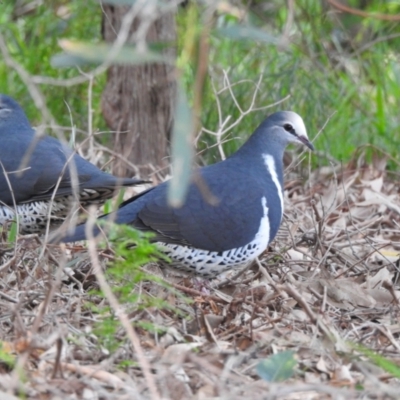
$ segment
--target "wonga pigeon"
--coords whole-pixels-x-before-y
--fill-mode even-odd
[[[242,147],[234,154],[225,160],[198,170],[203,183],[217,200],[216,204],[210,204],[195,182],[191,182],[183,207],[173,208],[167,204],[167,181],[124,202],[117,211],[101,218],[107,217],[119,224],[128,224],[140,230],[151,232],[155,235],[153,239],[170,259],[172,267],[209,278],[213,277],[229,269],[246,266],[264,251],[275,236],[281,223],[283,212],[283,155],[286,147],[290,142],[304,144],[313,151],[313,146],[308,139],[305,126],[301,117],[293,112],[285,111],[276,113],[265,119]],[[73,234],[64,238],[63,243],[86,239],[85,225],[79,225]]]
[[[19,171],[22,160],[34,140],[35,132],[32,128],[24,112],[17,102],[8,96],[0,94],[0,225],[4,225],[5,221],[16,220],[17,213],[21,233],[39,233],[45,229],[50,212],[50,227],[62,223],[72,206],[73,194],[73,174],[70,170],[69,165],[74,164],[77,177],[77,188],[80,204],[84,206],[103,202],[110,198],[118,187],[135,185],[145,182],[137,179],[121,179],[104,172],[72,151],[55,138],[46,136],[38,141],[33,148],[27,164],[23,171]]]

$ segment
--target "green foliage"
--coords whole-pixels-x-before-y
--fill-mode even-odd
[[[166,284],[156,276],[148,274],[141,269],[141,266],[149,262],[158,260],[162,255],[158,250],[156,246],[149,241],[151,234],[146,233],[142,233],[127,225],[114,225],[109,234],[109,238],[117,257],[115,262],[107,270],[107,275],[111,282],[117,283],[113,287],[121,302],[127,302],[137,304],[140,300],[145,308],[153,305],[164,306],[155,299],[156,304],[152,304],[152,298],[143,297],[135,291],[135,284],[147,280],[156,282],[162,285]]]
[[[120,189],[116,198],[107,200],[104,204],[103,207],[103,214],[108,214],[114,211],[116,211],[124,200],[125,189],[123,188],[121,189]]]
[[[121,339],[117,335],[118,330],[120,326],[118,318],[114,315],[106,315],[104,314],[111,311],[106,307],[101,310],[103,315],[100,321],[95,325],[93,330],[93,334],[97,336],[100,346],[105,348],[111,352],[115,352],[121,344]]]
[[[16,222],[12,222],[10,226],[10,228],[7,234],[7,242],[10,243],[15,243],[17,238],[18,229],[18,226]]]
[[[282,351],[284,352],[277,353],[262,361],[257,365],[256,370],[260,377],[268,382],[281,382],[291,378],[294,374],[297,363],[293,351]]]
[[[0,27],[0,32],[4,37],[10,54],[29,74],[64,79],[80,75],[79,71],[74,68],[60,70],[52,67],[50,61],[52,56],[60,51],[58,41],[63,38],[67,38],[76,40],[89,38],[92,43],[100,40],[101,8],[96,0],[89,0],[83,3],[78,0],[72,0],[68,2],[61,0],[45,0],[42,4],[34,8],[30,13],[26,13],[16,16],[16,2],[6,1],[1,4]],[[83,130],[87,129],[88,101],[88,83],[65,87],[48,84],[39,86],[45,96],[46,104],[60,125],[70,127],[72,119],[74,125]],[[36,108],[25,83],[21,79],[17,71],[7,66],[1,56],[0,65],[0,92],[8,94],[16,98],[21,103],[33,125],[41,124],[42,120],[41,110]],[[96,78],[93,87],[94,126],[100,129],[104,129],[105,125],[101,117],[100,110],[101,95],[105,82],[105,74]]]
[[[277,38],[262,30],[251,26],[243,26],[239,24],[229,26],[220,28],[215,31],[216,34],[219,34],[228,38],[236,40],[245,40],[263,42],[275,44],[278,42]]]
[[[186,302],[186,298],[169,286],[162,278],[145,272],[141,267],[148,262],[155,261],[161,258],[168,261],[164,255],[160,253],[156,246],[149,241],[152,235],[147,233],[142,233],[127,225],[113,225],[108,237],[116,256],[116,260],[106,269],[106,276],[109,283],[120,304],[123,304],[127,313],[151,308],[168,310],[179,316],[183,315],[165,300],[147,294],[142,290],[137,290],[137,285],[146,282],[155,282]],[[121,339],[118,334],[121,330],[119,320],[112,309],[108,306],[99,306],[97,301],[87,305],[91,310],[100,316],[99,321],[96,325],[94,331],[98,338],[100,345],[112,352],[120,345]],[[163,333],[165,328],[148,321],[138,321],[135,325],[150,332]],[[92,294],[99,296],[104,296],[98,291],[93,291]]]
[[[222,140],[235,139],[223,144],[226,154],[232,154],[265,116],[278,109],[293,109],[303,116],[312,139],[327,122],[315,144],[319,153],[313,158],[315,166],[328,161],[319,155],[324,152],[339,160],[347,161],[360,145],[370,143],[387,151],[397,158],[400,136],[395,134],[400,123],[397,108],[397,100],[400,95],[400,71],[397,54],[400,41],[400,27],[398,23],[333,12],[326,3],[307,0],[295,1],[292,24],[287,25],[290,14],[286,4],[279,1],[263,2],[253,1],[245,15],[243,7],[232,4],[226,9],[214,12],[210,41],[209,66],[211,77],[206,80],[202,95],[201,122],[208,129],[215,132],[228,115],[231,122],[238,120],[241,114],[237,104],[244,110],[248,108],[258,80],[262,78],[254,106],[258,108],[275,103],[290,95],[288,100],[267,110],[257,110],[244,117]],[[58,43],[60,39],[68,39],[70,43],[84,42],[94,44],[100,41],[101,9],[95,0],[87,1],[84,6],[80,1],[47,0],[28,14],[15,16],[15,5],[12,1],[3,3],[0,19],[1,29],[11,55],[31,74],[61,78],[75,77],[80,73],[74,68],[53,69],[50,62],[51,58],[60,51]],[[188,99],[192,98],[198,63],[203,54],[199,54],[199,39],[205,26],[205,9],[200,3],[190,2],[188,6],[179,8],[178,17],[177,63]],[[70,126],[70,120],[84,131],[87,127],[87,84],[65,88],[51,85],[41,86],[49,108],[61,125]],[[0,90],[18,98],[34,123],[41,122],[40,111],[36,109],[25,85],[15,71],[0,60]],[[369,13],[385,13],[393,15],[400,12],[399,4],[382,0],[364,3],[354,0],[349,5]],[[204,164],[220,160],[213,135],[203,133],[198,144]],[[100,101],[105,82],[105,75],[96,78],[93,88],[94,127],[103,130],[105,126],[100,111]],[[211,78],[219,94],[220,112],[217,107]],[[224,70],[229,78],[236,102],[227,88]],[[65,102],[71,106],[71,116]]]
[[[396,378],[400,378],[400,365],[396,364],[385,357],[363,346],[359,345],[354,345],[355,349],[362,353],[362,354],[366,356],[377,366],[381,368],[386,372],[390,374]]]
[[[98,64],[107,60],[113,52],[113,45],[103,43],[94,45],[81,42],[65,40],[61,43],[66,53],[57,54],[51,58],[51,64],[55,67],[68,67],[81,66],[89,64]],[[173,62],[160,54],[149,50],[143,51],[139,51],[133,46],[126,45],[113,55],[112,60],[121,65],[140,65],[158,62]]]
[[[0,362],[6,364],[10,369],[14,367],[15,365],[16,359],[15,355],[11,354],[10,349],[8,349],[9,346],[10,345],[0,341]]]
[[[348,161],[357,147],[370,142],[397,157],[397,149],[400,144],[400,136],[395,134],[399,121],[396,99],[400,96],[400,70],[398,66],[397,48],[400,42],[400,26],[396,23],[390,23],[371,18],[363,18],[341,14],[336,17],[322,2],[302,0],[295,3],[294,20],[289,32],[290,42],[281,36],[285,29],[288,15],[286,3],[270,2],[264,7],[262,2],[256,2],[250,9],[247,26],[251,23],[254,29],[258,28],[277,40],[279,44],[264,43],[260,40],[237,40],[212,34],[211,41],[210,63],[213,80],[218,90],[224,90],[223,71],[227,71],[231,83],[237,83],[232,89],[240,108],[247,109],[257,80],[262,75],[262,88],[256,99],[256,108],[272,104],[290,95],[288,100],[268,110],[256,111],[242,120],[227,137],[241,137],[224,145],[227,155],[236,150],[246,136],[252,132],[265,115],[280,109],[292,109],[304,117],[311,139],[327,123],[326,127],[316,140],[317,156],[313,157],[316,165],[328,162],[319,155],[324,152],[339,160]],[[220,119],[212,87],[208,83],[204,96],[202,118],[203,126],[216,132]],[[241,114],[227,89],[219,95],[222,111],[222,120],[231,115],[231,121],[237,120]],[[216,141],[212,135],[203,134],[199,149],[207,152],[207,162],[220,159],[216,148],[210,149]],[[240,22],[240,17],[221,13],[216,19],[215,28],[235,30]],[[396,14],[400,7],[380,1],[369,4],[365,11]],[[192,90],[196,65],[185,68],[185,80],[187,91]],[[184,20],[186,11],[182,9],[180,18]],[[180,31],[178,36],[184,36],[184,32]],[[390,39],[384,39],[390,33]]]
[[[136,366],[137,364],[137,363],[131,360],[122,360],[118,365],[121,370],[124,370],[130,367]]]

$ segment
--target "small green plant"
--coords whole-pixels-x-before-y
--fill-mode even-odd
[[[17,228],[18,226],[16,222],[12,222],[8,231],[7,235],[7,239],[8,243],[15,243],[16,241],[18,231]]]
[[[93,331],[94,335],[98,338],[100,346],[107,349],[111,353],[116,351],[119,347],[120,343],[117,333],[119,326],[119,322],[116,316],[112,312],[109,307],[105,307],[100,310],[102,315],[101,319],[94,327]]]
[[[390,374],[396,378],[400,378],[400,365],[396,364],[385,357],[369,349],[364,346],[358,345],[354,345],[355,349],[367,357],[377,366],[381,368],[386,372]]]
[[[103,206],[103,212],[104,214],[108,214],[112,212],[117,210],[120,205],[124,200],[124,196],[125,190],[123,187],[119,192],[116,198],[110,199],[105,202]]]
[[[6,364],[8,368],[12,369],[14,367],[16,359],[15,355],[12,354],[9,349],[10,345],[6,343],[0,341],[0,363]]]
[[[172,292],[184,301],[188,300],[161,278],[145,271],[142,266],[147,263],[161,260],[168,262],[167,258],[158,250],[156,245],[151,242],[152,234],[141,232],[129,226],[112,224],[108,237],[117,259],[105,270],[108,281],[123,308],[127,314],[134,313],[146,309],[165,309],[182,317],[180,311],[163,299],[148,294],[143,290],[137,290],[141,283],[152,282],[163,287]],[[99,306],[97,300],[96,304],[90,303],[89,308],[100,315],[100,321],[95,325],[94,332],[99,340],[99,344],[110,351],[114,351],[120,345],[122,334],[117,333],[121,331],[120,324],[114,310],[108,306]],[[165,328],[155,324],[151,321],[141,321],[134,323],[139,328],[150,332],[159,334],[165,332]],[[103,296],[100,291],[92,292],[98,296]]]
[[[137,365],[137,363],[131,360],[122,360],[118,365],[118,367],[122,370],[124,370],[130,367],[133,367]]]

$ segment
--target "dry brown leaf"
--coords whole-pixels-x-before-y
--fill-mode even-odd
[[[376,192],[380,193],[382,191],[383,183],[383,177],[381,174],[381,176],[375,179],[369,180],[361,180],[361,184],[365,187],[367,187],[371,189]]]
[[[392,273],[387,269],[389,268],[384,267],[379,270],[376,274],[372,276],[370,275],[366,277],[365,284],[361,285],[363,287],[370,289],[374,289],[379,288],[381,287],[383,282],[387,282],[391,281],[393,277],[393,273]]]
[[[379,206],[378,211],[383,213],[387,207],[392,210],[399,214],[400,214],[400,206],[395,202],[399,203],[397,195],[387,195],[380,193],[378,193],[370,189],[365,188],[362,193],[365,200],[361,202],[355,203],[359,206],[366,206],[377,205]]]
[[[329,375],[330,373],[327,367],[323,357],[320,357],[316,365],[317,369],[320,371],[325,373]]]
[[[6,393],[2,391],[0,391],[0,399],[5,400],[19,400],[19,397],[16,397],[8,393]]]
[[[293,249],[289,249],[286,253],[288,257],[292,260],[303,260],[304,258],[304,254],[300,252]]]
[[[289,343],[292,343],[293,346],[300,346],[298,345],[305,346],[309,346],[312,339],[309,334],[306,333],[301,331],[293,331],[289,333],[288,338]]]
[[[349,369],[349,366],[343,365],[337,368],[336,368],[332,375],[332,380],[335,381],[335,384],[342,385],[346,385],[354,383],[354,380]]]
[[[375,307],[382,307],[390,305],[393,301],[393,297],[390,292],[384,289],[365,289],[365,292],[375,300]]]
[[[99,368],[92,366],[82,366],[69,363],[61,363],[63,369],[97,379],[115,388],[122,388],[126,384],[118,377],[114,374],[108,372]]]
[[[209,384],[200,387],[196,394],[196,399],[199,400],[209,400],[215,398],[215,397],[217,394],[214,386]]]
[[[362,287],[351,280],[341,279],[337,280],[331,279],[320,279],[312,281],[311,286],[323,296],[324,290],[326,287],[327,301],[336,307],[350,310],[359,306],[364,307],[374,307],[376,303],[373,297],[368,294]]]
[[[373,262],[385,262],[389,261],[394,263],[395,262],[399,260],[400,252],[392,247],[388,245],[385,249],[380,249],[379,251],[375,251],[370,255],[369,260]]]
[[[162,357],[161,362],[168,364],[179,364],[183,362],[183,360],[187,353],[194,349],[198,348],[203,344],[199,343],[180,343],[178,344],[174,344],[168,347],[165,351]]]

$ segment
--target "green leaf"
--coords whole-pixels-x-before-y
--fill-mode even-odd
[[[18,227],[16,222],[12,222],[8,233],[8,237],[7,238],[9,243],[15,243],[16,241],[18,231],[17,228]]]
[[[8,367],[13,368],[15,364],[16,360],[16,356],[14,354],[13,356],[12,346],[7,342],[0,341],[0,361],[7,365]]]
[[[51,63],[53,67],[64,67],[79,66],[90,63],[99,64],[109,59],[112,50],[112,45],[104,43],[92,44],[82,42],[66,40],[60,40],[59,44],[65,52],[56,55],[51,58]],[[125,45],[120,49],[118,53],[112,56],[112,62],[116,64],[129,65],[134,65],[152,63],[170,63],[167,57],[148,49],[144,51],[138,51],[136,47],[127,45]]]
[[[381,368],[386,372],[390,374],[396,378],[400,378],[400,366],[383,356],[378,354],[371,350],[361,345],[354,345],[354,349],[355,348],[366,356],[377,366]]]
[[[168,185],[168,204],[174,207],[179,207],[183,204],[189,185],[192,171],[193,149],[192,138],[193,124],[192,113],[185,93],[181,86],[182,85],[178,85],[178,97],[176,107],[172,140],[172,168],[173,176]]]
[[[259,376],[263,379],[269,382],[280,382],[288,379],[292,377],[294,373],[297,362],[294,356],[294,351],[285,351],[274,355],[262,361],[257,365],[256,370]]]
[[[65,53],[60,53],[51,57],[51,65],[56,68],[69,67],[79,67],[84,66],[88,64],[88,61],[78,56],[75,56],[71,54]]]
[[[122,202],[123,202],[124,198],[125,189],[123,188],[119,190],[118,194],[117,199],[110,199],[105,202],[103,206],[103,214],[108,214],[117,210]]]
[[[112,208],[112,199],[110,199],[106,201],[103,206],[103,214],[108,214],[112,212],[113,211]]]
[[[376,91],[376,125],[378,132],[380,135],[384,135],[386,130],[385,106],[385,101],[382,86],[378,84]]]
[[[275,37],[268,33],[263,30],[250,26],[237,25],[230,26],[216,29],[216,33],[223,36],[236,40],[253,40],[275,44],[279,41]]]

